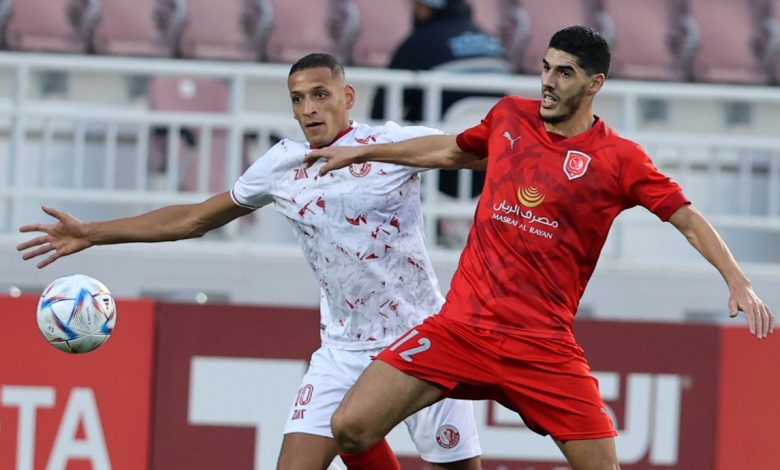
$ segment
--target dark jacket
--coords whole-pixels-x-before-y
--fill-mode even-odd
[[[503,47],[498,39],[489,35],[478,27],[472,20],[471,7],[462,0],[449,0],[447,6],[441,10],[434,10],[434,16],[426,22],[416,23],[412,32],[395,51],[388,68],[407,70],[443,70],[463,72],[509,72]],[[404,94],[404,119],[413,122],[422,120],[422,90],[406,90]],[[442,98],[442,114],[454,102],[466,96],[493,96],[470,92],[452,92],[445,92]],[[371,115],[373,119],[384,119],[384,89],[379,89],[375,95]]]

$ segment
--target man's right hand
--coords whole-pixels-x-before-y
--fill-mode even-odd
[[[47,214],[57,219],[58,223],[48,224],[32,224],[21,226],[18,231],[25,233],[30,232],[43,232],[44,234],[20,244],[16,247],[18,251],[23,252],[22,259],[27,260],[55,251],[37,264],[37,268],[43,268],[60,258],[83,250],[92,246],[92,242],[88,240],[84,223],[67,213],[43,206],[42,210]]]
[[[360,158],[364,152],[361,146],[331,146],[313,150],[306,155],[304,162],[307,168],[311,167],[317,160],[321,159],[325,160],[324,166],[320,167],[318,172],[321,177],[331,171],[346,167],[354,163],[361,163]]]

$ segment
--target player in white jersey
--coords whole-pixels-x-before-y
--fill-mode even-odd
[[[410,167],[372,163],[352,166],[320,178],[316,168],[305,168],[304,157],[310,149],[333,145],[353,145],[398,141],[439,132],[425,127],[403,127],[393,123],[375,127],[354,123],[347,117],[356,97],[354,88],[346,83],[342,66],[328,54],[310,54],[293,65],[287,82],[294,115],[308,141],[304,143],[283,139],[258,160],[238,179],[231,191],[219,194],[199,204],[169,206],[133,217],[84,224],[68,214],[44,206],[43,211],[59,220],[54,224],[34,224],[21,227],[20,231],[46,233],[17,246],[25,260],[53,252],[37,264],[39,269],[62,257],[99,244],[169,241],[196,237],[271,203],[293,224],[295,235],[321,286],[321,347],[313,355],[289,415],[278,465],[279,469],[326,469],[338,452],[330,427],[330,418],[347,391],[370,362],[371,357],[441,306],[443,299],[424,244],[418,170]],[[422,457],[436,468],[473,470],[480,468],[480,450],[471,402],[445,399],[409,418],[405,424]],[[362,454],[340,454],[349,469],[370,468],[376,470],[401,468],[384,440]]]
[[[349,170],[318,178],[316,170],[303,168],[303,158],[310,149],[309,144],[282,140],[255,162],[236,182],[231,194],[235,204],[255,210],[274,201],[277,209],[293,224],[295,235],[321,286],[322,344],[335,349],[357,351],[382,349],[409,329],[410,323],[425,318],[430,311],[436,311],[443,303],[435,275],[424,246],[418,175],[408,167],[372,163],[352,166]],[[391,142],[439,132],[426,127],[402,127],[394,123],[373,127],[352,122],[331,145],[356,145],[369,142]]]

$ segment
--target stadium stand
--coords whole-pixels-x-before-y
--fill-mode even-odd
[[[186,7],[183,0],[137,0],[130,2],[123,0],[102,0],[101,5],[101,17],[93,38],[93,49],[96,53],[114,55],[150,56],[171,57],[175,55],[178,45],[178,40],[186,19]]]
[[[692,31],[679,27],[681,21],[676,14],[677,10],[667,2],[636,0],[586,0],[586,10],[590,16],[588,24],[598,30],[610,43],[612,50],[612,66],[611,75],[616,78],[658,80],[673,80],[680,81],[685,79],[685,69],[679,61],[689,53],[686,48],[696,47],[691,36]],[[675,35],[685,35],[677,39]]]
[[[262,60],[265,55],[265,47],[273,25],[273,9],[269,0],[237,0],[226,2],[215,2],[211,0],[187,0],[187,19],[179,42],[179,54],[185,58],[254,61]]]
[[[780,0],[762,0],[756,9],[756,13],[761,24],[763,34],[761,36],[763,43],[758,46],[765,48],[764,60],[766,61],[764,65],[770,76],[771,84],[777,85],[780,81]]]
[[[764,30],[756,14],[757,2],[752,0],[737,2],[729,0],[689,0],[691,16],[697,21],[700,36],[701,48],[695,58],[692,77],[695,81],[752,84],[769,84],[772,79],[763,65],[766,60],[763,56],[768,52],[759,46]],[[728,19],[728,27],[724,27],[724,19]]]
[[[10,50],[27,51],[52,52],[85,53],[89,50],[91,36],[99,17],[98,8],[99,0],[13,0],[3,4],[2,11],[8,22],[4,29],[4,46]],[[41,14],[44,10],[54,14]]]
[[[177,172],[173,177],[178,183],[177,190],[185,191],[214,192],[224,190],[226,186],[225,180],[227,135],[226,129],[206,129],[181,128],[178,143],[173,147],[178,149],[178,159],[175,164]],[[229,90],[225,83],[219,80],[183,77],[156,77],[150,80],[148,87],[148,105],[152,111],[175,111],[197,113],[228,113]],[[169,154],[169,128],[157,128],[150,142],[150,170],[158,175],[157,181],[162,181],[173,163]],[[209,147],[201,151],[204,145]]]
[[[529,30],[525,44],[516,50],[522,56],[518,70],[522,73],[537,74],[541,69],[541,61],[544,56],[550,38],[555,31],[567,26],[579,24],[586,24],[587,18],[583,2],[572,2],[568,0],[523,0],[520,4],[528,18],[528,26]],[[549,14],[553,11],[557,13]]]
[[[526,10],[521,7],[521,0],[472,0],[472,5],[474,9],[474,21],[488,33],[499,38],[506,52],[506,56],[512,71],[522,71],[522,52],[527,42],[530,28],[528,15]]]
[[[274,25],[268,39],[266,60],[272,62],[291,63],[306,54],[313,52],[337,53],[334,43],[327,27],[328,9],[328,2],[323,1],[295,0],[272,0],[274,15]]]
[[[360,14],[356,3],[352,0],[328,0],[329,3],[328,14],[326,21],[327,29],[333,42],[334,54],[343,64],[352,64],[351,54],[354,43],[360,28]]]
[[[409,33],[411,29],[411,5],[409,1],[397,2],[377,2],[373,0],[354,0],[359,14],[359,29],[351,53],[351,63],[358,66],[383,67],[387,65],[394,50]]]
[[[510,3],[515,4],[518,0],[470,0],[469,2],[473,10],[473,17],[476,24],[489,34],[495,37],[499,37],[501,32],[502,19],[509,7]]]
[[[57,46],[72,45],[74,26],[90,24],[67,19],[92,12],[87,4],[62,0],[0,0],[0,23],[8,17],[5,48],[23,52],[0,55],[0,261],[0,285],[21,285],[24,291],[42,288],[50,274],[21,265],[13,246],[18,242],[16,228],[38,214],[41,202],[62,207],[85,219],[128,214],[164,204],[198,201],[208,191],[225,188],[245,167],[241,136],[257,134],[255,157],[281,136],[299,137],[284,87],[289,62],[316,50],[352,53],[352,65],[380,67],[410,25],[408,1],[341,0],[265,0],[275,13],[264,63],[244,64],[174,60],[152,61],[126,55],[174,57],[180,43],[183,57],[196,57],[179,38],[187,15],[200,15],[193,0],[102,0],[92,43],[94,54],[25,54],[19,39],[30,8],[49,12],[38,37],[70,37]],[[733,13],[745,3],[718,1],[708,14],[719,15],[720,30],[703,23],[700,0],[605,0],[597,11],[584,0],[473,0],[478,19],[514,20],[513,38],[522,53],[522,74],[471,78],[351,67],[348,76],[363,93],[352,117],[364,122],[373,87],[420,88],[431,94],[446,89],[509,92],[527,96],[538,96],[539,59],[552,32],[559,26],[587,22],[613,39],[616,78],[663,80],[667,83],[613,80],[602,90],[596,112],[625,135],[643,143],[662,169],[683,183],[691,197],[724,232],[740,259],[767,267],[762,282],[778,284],[780,200],[780,147],[776,123],[780,121],[780,98],[778,87],[683,84],[699,66],[706,73],[693,77],[701,81],[733,80],[710,69],[711,54],[722,51],[731,69],[748,68],[733,75],[759,77],[759,61],[750,57],[755,47],[777,52],[776,24],[780,16],[780,0],[753,0],[757,9]],[[301,294],[275,284],[264,291],[226,278],[214,279],[214,268],[201,260],[207,250],[219,263],[228,261],[249,280],[259,264],[275,263],[281,280],[309,277],[308,267],[266,241],[288,245],[291,237],[266,234],[269,223],[264,212],[257,224],[227,225],[220,237],[181,245],[176,251],[155,247],[110,248],[79,259],[80,269],[94,270],[97,276],[120,264],[119,294],[134,295],[149,290],[148,265],[163,258],[172,265],[153,287],[161,291],[208,287],[234,302],[300,302]],[[620,311],[623,298],[648,298],[651,288],[615,294],[611,283],[630,277],[670,290],[694,280],[697,286],[674,295],[652,296],[647,303],[667,318],[679,319],[691,311],[708,313],[723,306],[706,295],[723,285],[707,266],[688,267],[696,255],[676,232],[631,210],[617,221],[585,307],[595,312]],[[446,204],[436,197],[435,171],[423,175],[426,234],[434,249],[444,252],[437,264],[445,290],[458,253],[436,244],[435,221],[472,215],[473,201],[459,199]],[[466,102],[429,124],[456,132],[483,115],[490,101]],[[130,101],[122,84],[162,75],[191,78],[192,85],[179,86],[175,79],[154,79]],[[39,91],[48,71],[68,78],[69,88],[50,94]],[[67,162],[75,169],[60,176],[42,171],[52,162]],[[778,53],[764,53],[765,67],[779,77]],[[243,109],[228,109],[228,89],[244,103]],[[150,154],[161,186],[148,183]],[[245,25],[255,20],[252,3],[244,3]],[[238,24],[237,13],[214,23],[225,27]],[[222,35],[226,45],[242,38],[240,30],[233,36]],[[350,43],[357,11],[361,28]],[[670,275],[667,262],[687,267]],[[631,302],[639,316],[645,303]],[[193,17],[188,35],[197,36]],[[754,18],[764,19],[759,35]],[[699,62],[691,60],[701,44]],[[727,35],[733,43],[721,44]]]
[[[0,47],[7,49],[6,29],[10,18],[12,13],[12,0],[0,0]]]

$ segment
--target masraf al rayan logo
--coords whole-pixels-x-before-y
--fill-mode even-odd
[[[517,198],[521,205],[528,208],[532,208],[537,206],[541,204],[545,199],[545,195],[540,192],[536,187],[522,187],[517,189]]]

